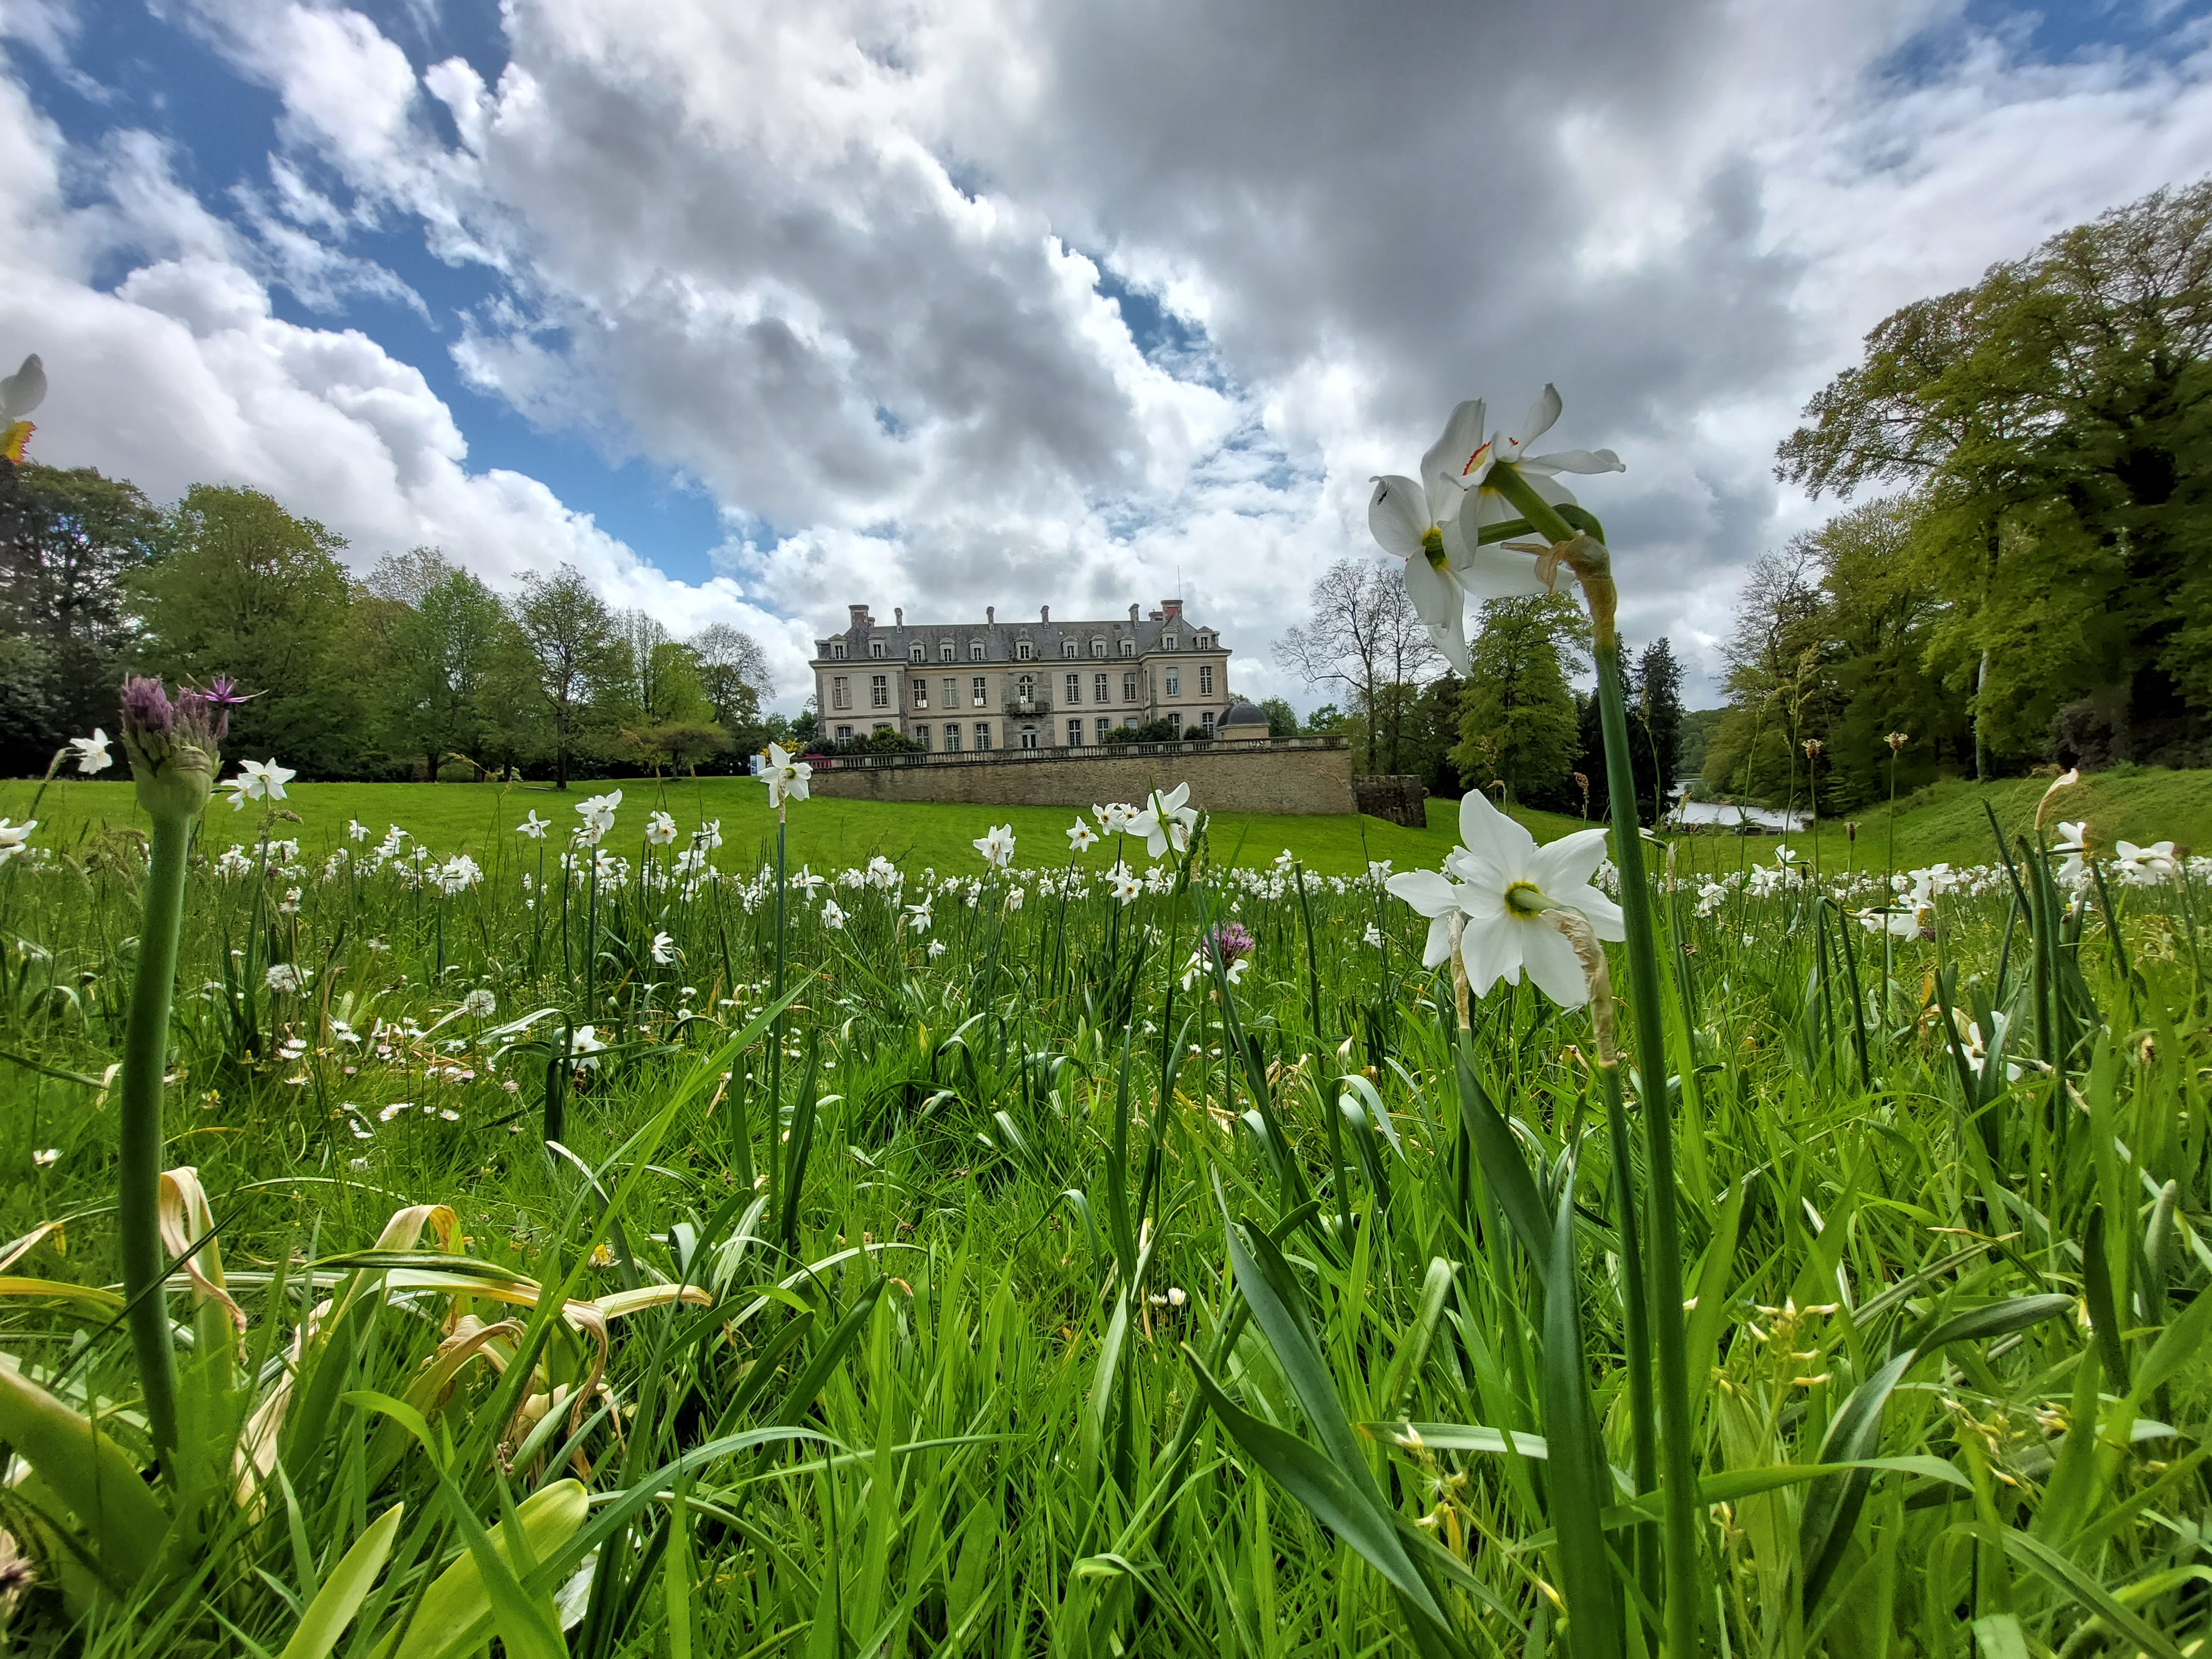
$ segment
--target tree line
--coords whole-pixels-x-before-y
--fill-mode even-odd
[[[278,757],[309,778],[465,777],[510,769],[556,780],[649,769],[742,769],[749,755],[790,726],[761,706],[774,690],[758,643],[738,629],[715,623],[681,641],[644,612],[610,609],[574,567],[526,577],[518,592],[500,594],[433,547],[387,556],[359,580],[340,561],[344,538],[251,489],[200,484],[165,509],[130,483],[96,471],[0,461],[0,771],[40,773],[67,739],[114,723],[117,689],[126,672],[197,683],[226,673],[254,696],[234,712],[232,748]]]

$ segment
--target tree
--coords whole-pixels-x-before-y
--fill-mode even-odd
[[[0,737],[0,769],[42,769],[58,744],[97,726],[113,726],[122,660],[136,629],[125,595],[126,580],[161,555],[167,540],[166,518],[128,481],[108,479],[92,468],[64,470],[0,461],[0,633],[19,642],[9,656],[7,732]]]
[[[1426,626],[1413,609],[1399,572],[1372,560],[1343,559],[1329,566],[1311,589],[1312,623],[1291,628],[1273,647],[1275,660],[1311,684],[1338,684],[1350,692],[1365,720],[1364,772],[1376,773],[1379,756],[1389,773],[1399,771],[1405,739],[1403,700],[1385,701],[1377,695],[1384,685],[1423,684],[1441,661]]]
[[[688,641],[697,665],[700,684],[717,720],[737,734],[758,723],[761,703],[774,695],[774,684],[762,647],[750,635],[732,625],[717,623],[700,631]]]
[[[575,567],[565,564],[551,576],[537,572],[526,578],[524,590],[510,612],[529,651],[533,684],[549,719],[557,789],[566,790],[580,733],[585,730],[595,693],[620,686],[630,672],[625,641],[617,631],[615,619]]]
[[[387,730],[402,750],[422,756],[433,781],[445,761],[458,753],[475,758],[483,723],[483,700],[507,617],[497,597],[476,576],[448,567],[442,575],[422,570],[432,580],[400,614],[387,634],[384,713]],[[381,565],[368,586],[376,592]],[[416,550],[410,561],[430,550]]]
[[[1944,612],[1932,623],[1924,660],[1971,692],[1976,774],[2040,749],[2059,708],[2084,699],[2106,701],[2124,732],[2121,748],[2141,758],[2203,742],[2212,702],[2212,180],[2152,195],[2052,238],[2028,258],[1994,267],[1975,288],[1908,305],[1868,335],[1863,362],[1838,375],[1805,410],[1810,420],[1781,445],[1778,474],[1818,494],[1880,481],[1912,483],[1916,539]]]
[[[1668,639],[1662,636],[1646,647],[1638,659],[1636,678],[1637,696],[1630,708],[1632,757],[1640,763],[1637,769],[1639,801],[1653,803],[1652,822],[1663,816],[1678,778],[1680,728],[1683,713],[1680,698],[1681,672]]]
[[[1450,754],[1469,787],[1484,788],[1494,779],[1504,781],[1510,797],[1519,801],[1553,792],[1565,783],[1577,752],[1577,713],[1566,676],[1582,665],[1589,643],[1589,624],[1580,607],[1566,594],[1487,601],[1482,608],[1480,630],[1471,647],[1471,670],[1460,702],[1459,743]]]
[[[1830,653],[1826,606],[1814,538],[1801,534],[1779,552],[1766,554],[1754,566],[1740,601],[1736,627],[1723,648],[1731,708],[1707,740],[1705,777],[1714,787],[1765,799],[1788,799],[1803,775],[1802,742],[1826,730],[1832,687],[1826,672]]]
[[[1298,735],[1299,723],[1297,714],[1286,700],[1279,697],[1272,697],[1264,700],[1258,705],[1267,716],[1269,738],[1291,738]]]
[[[337,556],[345,540],[317,522],[292,515],[268,496],[244,489],[198,485],[189,490],[173,515],[171,551],[138,572],[134,588],[143,611],[145,629],[135,654],[149,672],[203,683],[225,674],[256,696],[231,714],[231,751],[276,756],[310,776],[346,776],[362,762],[362,663],[342,647],[355,595]]]

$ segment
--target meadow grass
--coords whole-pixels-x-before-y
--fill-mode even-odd
[[[1638,1152],[1608,1132],[1590,1015],[1503,984],[1455,1014],[1450,977],[1422,966],[1428,924],[1365,878],[1367,856],[1431,865],[1450,838],[1352,820],[1213,820],[1186,862],[1116,838],[1070,860],[1062,809],[1016,816],[1016,869],[991,870],[969,843],[1007,812],[809,800],[791,807],[786,887],[757,873],[775,832],[753,782],[669,787],[676,844],[642,845],[654,791],[629,785],[594,880],[508,828],[552,793],[453,785],[298,787],[299,821],[216,809],[191,876],[166,1124],[178,1186],[171,1286],[191,1435],[159,1484],[101,1482],[93,1449],[24,1406],[21,1377],[100,1421],[116,1459],[143,1466],[147,1437],[114,1289],[115,1057],[144,869],[118,787],[58,783],[39,808],[58,854],[0,865],[0,1236],[15,1239],[0,1288],[0,1430],[30,1466],[0,1492],[0,1519],[36,1565],[11,1628],[33,1649],[105,1654],[1552,1654],[1609,1659],[1657,1645],[1656,1495],[1640,1482],[1624,1249]],[[1679,1143],[1707,1652],[1765,1655],[2185,1654],[2204,1627],[2209,1418],[2204,877],[2062,890],[2035,859],[1943,887],[1900,932],[1873,931],[1805,881],[1661,884],[1665,1086],[1627,1079],[1630,1109],[1672,1112]],[[1569,1449],[1586,1427],[1600,1486],[1577,1496]],[[1234,964],[1198,942],[1230,921],[1254,946]],[[1105,876],[1116,856],[1153,879],[1124,902]],[[697,824],[720,817],[723,845],[687,860]],[[1282,844],[1310,852],[1314,880],[1271,862]]]

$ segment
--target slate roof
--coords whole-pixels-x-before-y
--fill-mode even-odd
[[[1017,641],[1029,640],[1036,661],[1065,661],[1064,642],[1072,637],[1078,644],[1078,660],[1091,660],[1091,640],[1104,637],[1109,659],[1121,658],[1122,640],[1133,638],[1139,657],[1159,651],[1162,636],[1172,625],[1187,651],[1194,636],[1201,631],[1215,638],[1213,649],[1224,650],[1219,630],[1186,614],[1172,622],[1146,617],[1133,623],[1125,617],[1109,620],[1040,621],[1036,619],[1004,623],[956,623],[859,626],[817,640],[816,660],[828,659],[832,641],[845,641],[848,660],[869,659],[871,644],[880,640],[884,645],[884,659],[906,659],[915,641],[923,644],[927,663],[939,663],[941,644],[949,638],[954,645],[956,662],[971,661],[971,645],[980,639],[985,645],[985,663],[1014,663]]]

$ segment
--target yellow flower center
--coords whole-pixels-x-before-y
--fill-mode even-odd
[[[1550,902],[1539,888],[1528,881],[1516,881],[1507,885],[1504,897],[1508,914],[1525,919],[1533,918],[1549,908]]]
[[[1432,525],[1424,532],[1422,545],[1425,557],[1433,568],[1441,570],[1446,568],[1447,559],[1443,543],[1440,528]]]

